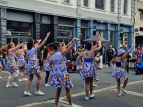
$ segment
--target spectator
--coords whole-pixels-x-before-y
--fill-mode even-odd
[[[136,75],[138,75],[143,74],[143,64],[142,60],[140,60],[136,67]]]
[[[110,66],[110,62],[113,58],[114,54],[114,52],[112,48],[112,46],[110,46],[108,52],[107,50],[108,62],[108,67],[107,68],[111,67]]]
[[[115,50],[115,56],[119,55],[118,54],[118,47],[116,47]]]
[[[74,61],[75,63],[76,57],[75,53],[74,52],[72,55],[72,61]]]
[[[138,53],[141,53],[141,50],[138,50]]]
[[[126,63],[125,68],[125,72],[126,70],[129,74],[130,73],[129,68],[129,59],[132,57],[129,55],[128,54],[126,62],[125,65]]]
[[[134,52],[133,50],[132,56],[133,58],[137,58],[137,55],[138,53],[136,48]]]
[[[82,53],[84,51],[84,47],[81,43],[80,48]]]
[[[141,56],[143,59],[143,49],[141,52]]]
[[[72,61],[72,69],[71,67],[72,71],[76,71],[76,66],[74,61]]]
[[[139,45],[137,48],[137,52],[139,49],[141,52],[141,49]]]
[[[123,44],[122,48],[124,51],[128,51],[128,47],[127,49],[126,44]]]

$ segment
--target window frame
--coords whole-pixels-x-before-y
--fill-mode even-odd
[[[123,13],[126,14],[127,14],[127,2],[129,1],[125,0],[124,1],[124,6]]]
[[[88,3],[89,3],[88,0],[83,0],[83,6],[88,7],[89,6]],[[86,4],[88,5],[85,5]]]
[[[114,12],[115,10],[115,4],[114,0],[111,0],[111,1],[110,5],[111,3],[110,10],[112,12]],[[112,10],[113,8],[113,11]]]
[[[63,0],[64,4],[65,3],[70,3],[70,0]],[[68,1],[69,2],[67,2],[67,1]]]
[[[95,8],[99,9],[104,10],[105,6],[104,8],[105,2],[104,0],[96,0],[95,3]],[[99,4],[99,2],[100,2],[100,3]]]

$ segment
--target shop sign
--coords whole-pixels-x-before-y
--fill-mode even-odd
[[[93,25],[93,31],[96,31],[96,25]]]
[[[4,31],[4,36],[8,36],[7,37],[11,36],[11,32],[9,31]]]
[[[36,42],[40,42],[40,39],[36,39]]]
[[[120,31],[120,33],[123,33],[123,28],[121,28]]]

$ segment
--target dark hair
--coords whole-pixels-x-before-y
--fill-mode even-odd
[[[8,58],[8,50],[9,50],[11,46],[10,47],[10,43],[9,42],[6,46],[6,55]]]
[[[43,59],[46,59],[48,53],[48,49],[46,48],[43,53]]]
[[[32,49],[33,45],[33,41],[35,45],[35,42],[36,44],[35,40],[30,39],[29,41],[28,39],[27,48],[28,50]]]
[[[86,45],[86,49],[91,49],[92,45],[91,42],[88,42]]]

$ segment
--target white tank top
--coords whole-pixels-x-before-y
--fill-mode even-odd
[[[33,49],[27,51],[27,56],[28,54],[29,58],[28,60],[37,60],[37,51],[36,53],[37,49],[35,46],[35,48],[31,48]]]
[[[55,68],[59,68],[66,67],[65,60],[66,59],[62,56],[61,52],[57,52],[53,54],[51,60],[53,61],[54,65]]]

